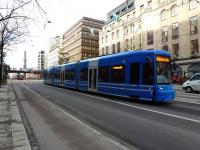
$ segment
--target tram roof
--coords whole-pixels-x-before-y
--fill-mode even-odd
[[[101,55],[100,59],[109,58],[116,57],[120,56],[119,57],[121,56],[134,55],[150,54],[152,54],[152,53],[156,55],[166,55],[170,56],[169,52],[162,50],[127,50],[129,51],[125,51],[120,53],[113,54],[102,56]]]
[[[82,60],[79,61],[82,62],[88,62],[94,60],[105,59],[115,57],[121,57],[129,55],[137,55],[148,54],[152,54],[152,53],[156,55],[166,55],[170,56],[169,52],[168,52],[164,50],[159,50],[156,49],[152,50],[129,50],[122,52],[113,54],[105,55],[106,56],[101,56],[93,58]],[[70,64],[75,64],[78,62],[72,62],[71,63],[67,63],[68,66]],[[65,66],[67,64],[65,64],[60,65],[55,66],[53,67]]]

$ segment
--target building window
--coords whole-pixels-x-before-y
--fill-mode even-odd
[[[162,47],[163,50],[168,51],[168,46],[166,45]]]
[[[104,55],[104,48],[102,48],[102,55]]]
[[[175,4],[173,7],[172,5],[171,12],[171,16],[173,17],[178,15],[178,8]]]
[[[179,27],[178,23],[173,23],[172,26],[172,39],[178,39],[179,37]]]
[[[116,35],[117,33],[117,37],[118,39],[120,35],[120,31],[119,30],[115,31],[117,32]]]
[[[102,45],[104,41],[104,40],[103,36],[102,39]]]
[[[149,45],[153,44],[153,30],[148,30],[147,33],[147,44]]]
[[[120,42],[118,42],[117,45],[117,52],[120,52]]]
[[[193,35],[198,33],[198,20],[197,16],[193,16],[195,17],[191,17],[190,22],[190,34]]]
[[[152,9],[152,1],[148,1],[147,6],[149,9]]]
[[[128,8],[129,10],[132,6],[133,8],[133,1],[129,6],[128,4]]]
[[[110,53],[108,51],[108,46],[106,46],[106,54]]]
[[[166,26],[162,28],[162,42],[167,42],[168,40],[168,30],[167,26]]]
[[[161,13],[161,19],[162,21],[167,19],[167,11],[165,10],[164,9]]]
[[[191,40],[191,54],[195,55],[199,53],[198,40],[198,39],[194,40]]]
[[[196,8],[197,8],[197,0],[190,0],[189,5],[189,9],[192,10]]]
[[[131,25],[131,32],[134,33],[135,33],[135,24],[133,22]]]
[[[144,5],[141,5],[140,8],[140,12],[143,12],[144,10]]]
[[[115,44],[112,44],[112,53],[115,53]]]
[[[108,42],[108,35],[106,35],[106,36],[105,39],[106,37],[106,42]]]
[[[116,39],[115,38],[115,34],[116,33],[112,32],[112,40]]]
[[[179,44],[173,44],[173,56],[178,57],[179,55]]]
[[[135,12],[133,12],[133,18],[137,17],[135,16]]]
[[[130,19],[130,14],[128,14],[127,17],[127,19]]]
[[[122,10],[122,12],[126,12],[127,8],[128,7],[124,7]]]

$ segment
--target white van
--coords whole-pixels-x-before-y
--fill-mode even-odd
[[[184,83],[183,84],[182,88],[188,93],[195,92],[200,92],[200,73],[197,73],[195,74],[188,80]]]

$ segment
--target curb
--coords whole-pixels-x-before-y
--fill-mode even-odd
[[[22,119],[20,115],[19,109],[17,104],[15,96],[9,83],[7,86],[8,94],[10,98],[10,100],[9,98],[10,103],[9,107],[10,105],[11,122],[11,127],[13,150],[31,150],[30,142],[29,142],[26,131],[25,130],[24,125],[22,121]]]

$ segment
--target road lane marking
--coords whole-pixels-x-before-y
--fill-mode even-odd
[[[200,120],[193,119],[186,117],[176,115],[168,113],[163,112],[150,109],[137,106],[129,105],[131,104],[126,104],[121,102],[117,102],[112,100],[110,100],[103,98],[99,97],[86,94],[77,92],[76,91],[72,91],[67,89],[61,89],[60,87],[61,90],[71,92],[71,93],[75,93],[77,94],[86,96],[98,99],[109,102],[112,102],[113,103],[122,105],[134,108],[147,111],[155,113],[164,115],[176,118],[185,120],[197,123],[200,123]],[[49,85],[44,85],[47,86]]]

